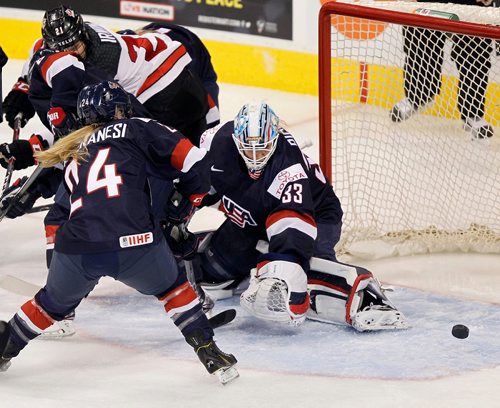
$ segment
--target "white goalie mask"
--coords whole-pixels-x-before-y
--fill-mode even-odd
[[[279,133],[279,118],[265,102],[260,103],[246,103],[240,110],[234,120],[234,131],[233,138],[237,148],[251,174],[256,173],[260,174],[261,170],[265,167],[275,150]]]

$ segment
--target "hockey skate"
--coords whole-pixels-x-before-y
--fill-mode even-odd
[[[72,336],[76,333],[73,322],[73,319],[66,319],[61,321],[56,322],[51,326],[42,332],[39,338],[42,339],[55,339]]]
[[[463,124],[463,128],[466,132],[470,133],[472,140],[480,139],[484,139],[491,138],[494,134],[492,125],[487,122],[484,118],[466,118]]]
[[[400,329],[405,329],[409,328],[408,321],[402,313],[393,307],[385,304],[371,304],[355,314],[352,319],[352,326],[359,332],[370,331],[389,330]]]
[[[201,332],[196,332],[185,339],[194,349],[200,360],[209,373],[215,375],[223,385],[227,384],[237,378],[240,375],[234,366],[237,362],[236,358],[231,354],[225,353],[218,348],[213,339],[208,340],[204,340]]]
[[[21,349],[11,341],[10,332],[10,327],[8,323],[4,321],[0,321],[0,372],[5,372],[10,367],[12,358],[18,355]]]
[[[74,335],[76,332],[73,322],[74,322],[75,315],[74,311],[66,316],[64,320],[54,322],[54,324],[43,331],[39,338],[42,339],[57,339]]]

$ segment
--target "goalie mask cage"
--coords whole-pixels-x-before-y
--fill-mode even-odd
[[[330,179],[344,209],[342,238],[336,248],[338,254],[351,254],[366,258],[431,252],[460,251],[500,253],[500,61],[498,55],[500,42],[500,8],[433,3],[381,2],[367,2],[352,4],[330,2],[323,5],[319,17],[320,165]],[[453,44],[464,36],[481,41],[471,41],[467,52],[480,53],[476,45],[490,47],[486,59],[475,58],[476,68],[470,67],[468,74],[477,83],[486,71],[490,60],[489,81],[484,102],[484,119],[492,125],[493,137],[474,140],[464,127],[457,105],[459,76],[455,61],[459,59],[453,52]],[[404,98],[404,67],[405,59],[403,29],[413,47],[431,49],[431,55],[417,57],[415,63],[428,72],[432,66],[430,58],[438,58],[442,49],[443,61],[440,92],[434,100],[408,119],[397,123],[390,119],[391,108]],[[471,115],[483,102],[474,82],[474,87]],[[417,91],[429,86],[416,75],[412,80]],[[427,30],[424,35],[414,35],[423,29]]]

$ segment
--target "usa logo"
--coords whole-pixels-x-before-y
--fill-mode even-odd
[[[240,206],[229,198],[223,195],[222,202],[222,210],[230,220],[239,226],[239,227],[243,228],[247,225],[253,226],[257,226],[249,211]]]

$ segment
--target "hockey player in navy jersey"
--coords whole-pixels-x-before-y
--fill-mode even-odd
[[[0,322],[0,371],[6,371],[11,361],[28,343],[56,321],[60,320],[76,308],[81,301],[94,287],[102,276],[110,276],[145,294],[157,297],[209,372],[216,373],[223,382],[237,377],[234,356],[222,352],[214,343],[212,329],[193,290],[183,274],[179,274],[176,263],[159,227],[150,213],[150,200],[147,191],[147,176],[153,176],[170,180],[179,179],[179,190],[197,206],[209,188],[203,161],[206,151],[196,147],[178,132],[149,119],[131,118],[131,104],[128,94],[114,81],[83,88],[78,100],[78,116],[86,126],[58,141],[51,149],[39,154],[38,158],[44,167],[65,161],[65,185],[70,193],[71,207],[69,219],[62,225],[57,235],[54,254],[46,284],[31,300],[25,303],[9,322]]]
[[[300,323],[306,318],[351,325],[359,331],[401,328],[408,327],[405,318],[389,301],[372,274],[365,269],[340,263],[336,259],[334,248],[340,237],[342,212],[339,200],[318,165],[302,152],[292,135],[281,126],[279,118],[266,103],[244,105],[234,120],[207,131],[202,135],[201,145],[209,150],[211,193],[203,199],[203,205],[216,205],[228,218],[217,231],[201,243],[197,258],[193,262],[195,279],[202,284],[206,292],[217,297],[238,293],[238,287],[253,271],[249,287],[241,296],[241,304],[256,316],[264,319]],[[257,248],[259,240],[268,245],[262,254]]]

